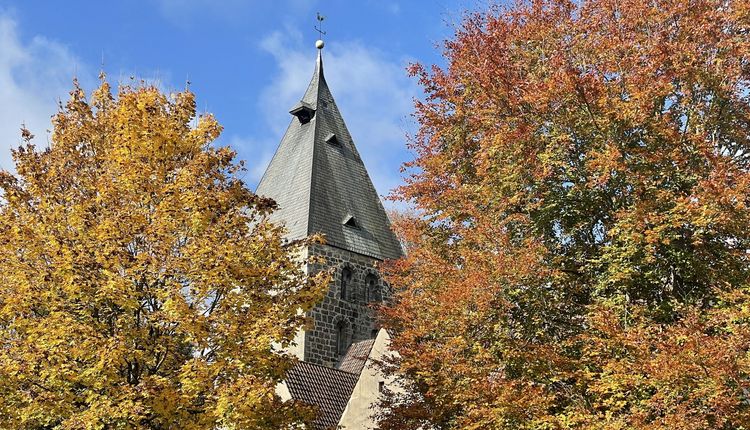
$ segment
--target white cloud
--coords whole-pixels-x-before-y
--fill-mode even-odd
[[[407,60],[391,60],[385,53],[358,41],[327,43],[323,53],[324,72],[328,83],[378,192],[383,196],[400,183],[399,166],[409,157],[405,147],[405,133],[412,129],[410,115],[413,106],[412,101],[417,92],[417,87],[405,72]],[[288,111],[302,96],[313,73],[316,51],[311,42],[308,47],[301,42],[302,37],[297,33],[288,30],[283,33],[275,32],[262,41],[261,47],[273,56],[278,66],[278,73],[262,92],[259,101],[259,110],[264,113],[273,138],[253,141],[260,153],[273,153],[290,121]],[[263,172],[267,160],[262,167],[254,170]],[[253,176],[256,181],[261,175]]]
[[[57,111],[57,100],[65,100],[74,76],[86,75],[79,62],[65,46],[37,35],[27,42],[20,39],[17,30],[17,24],[11,16],[0,12],[0,169],[11,169],[13,165],[9,149],[21,143],[19,129],[23,123],[36,137],[33,142],[39,146],[45,146],[47,142],[47,130],[51,128],[51,116]]]

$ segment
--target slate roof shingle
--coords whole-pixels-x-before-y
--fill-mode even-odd
[[[303,123],[297,117],[293,118],[256,190],[257,194],[272,198],[278,203],[279,209],[271,215],[271,221],[285,224],[288,232],[286,237],[291,240],[303,238],[315,233],[325,234],[327,244],[382,260],[402,257],[401,245],[390,227],[390,223],[381,202],[324,78],[321,54],[319,50],[315,73],[299,105],[314,109],[314,114],[309,122]],[[359,228],[343,225],[346,216],[354,216]],[[327,143],[326,139],[333,134],[338,144]]]

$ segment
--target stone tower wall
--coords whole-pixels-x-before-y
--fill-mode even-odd
[[[338,352],[338,328],[342,323],[345,328],[345,340],[347,348],[353,342],[376,337],[378,327],[372,307],[373,302],[368,302],[366,278],[370,274],[376,276],[381,298],[387,296],[387,289],[375,266],[379,260],[327,245],[312,245],[308,251],[310,256],[322,256],[325,260],[324,264],[311,265],[308,272],[313,273],[320,270],[334,269],[327,296],[309,313],[314,323],[312,329],[306,331],[304,345],[304,360],[326,366],[335,367],[340,359]],[[347,300],[341,300],[342,271],[347,266],[352,273],[352,279],[347,285]]]

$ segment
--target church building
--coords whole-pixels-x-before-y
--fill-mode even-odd
[[[305,257],[322,256],[324,263],[310,264],[305,268],[310,274],[320,270],[332,270],[334,275],[325,298],[308,315],[313,322],[312,329],[298,333],[293,351],[300,361],[279,389],[279,394],[286,399],[292,398],[317,406],[319,413],[316,428],[368,429],[373,425],[371,405],[375,402],[386,381],[372,364],[387,351],[388,334],[378,326],[372,306],[381,302],[390,292],[376,269],[377,262],[402,257],[402,249],[390,226],[386,213],[325,80],[322,55],[323,42],[319,40],[315,70],[309,86],[299,102],[290,110],[291,122],[256,190],[257,194],[273,198],[279,207],[270,220],[286,226],[288,240],[301,239],[313,234],[325,235],[325,244],[308,246]]]

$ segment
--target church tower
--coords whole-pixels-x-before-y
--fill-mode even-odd
[[[300,239],[317,233],[325,235],[326,245],[315,245],[307,249],[307,256],[322,256],[326,263],[307,266],[308,272],[332,269],[334,274],[326,298],[309,313],[315,326],[298,336],[297,355],[303,361],[336,368],[352,343],[374,339],[378,329],[372,307],[388,295],[387,287],[376,270],[377,262],[402,257],[402,249],[391,229],[388,218],[324,77],[322,54],[323,42],[318,40],[317,61],[312,79],[301,100],[290,110],[291,122],[257,188],[257,194],[273,198],[280,207],[270,219],[287,227],[289,240]]]

